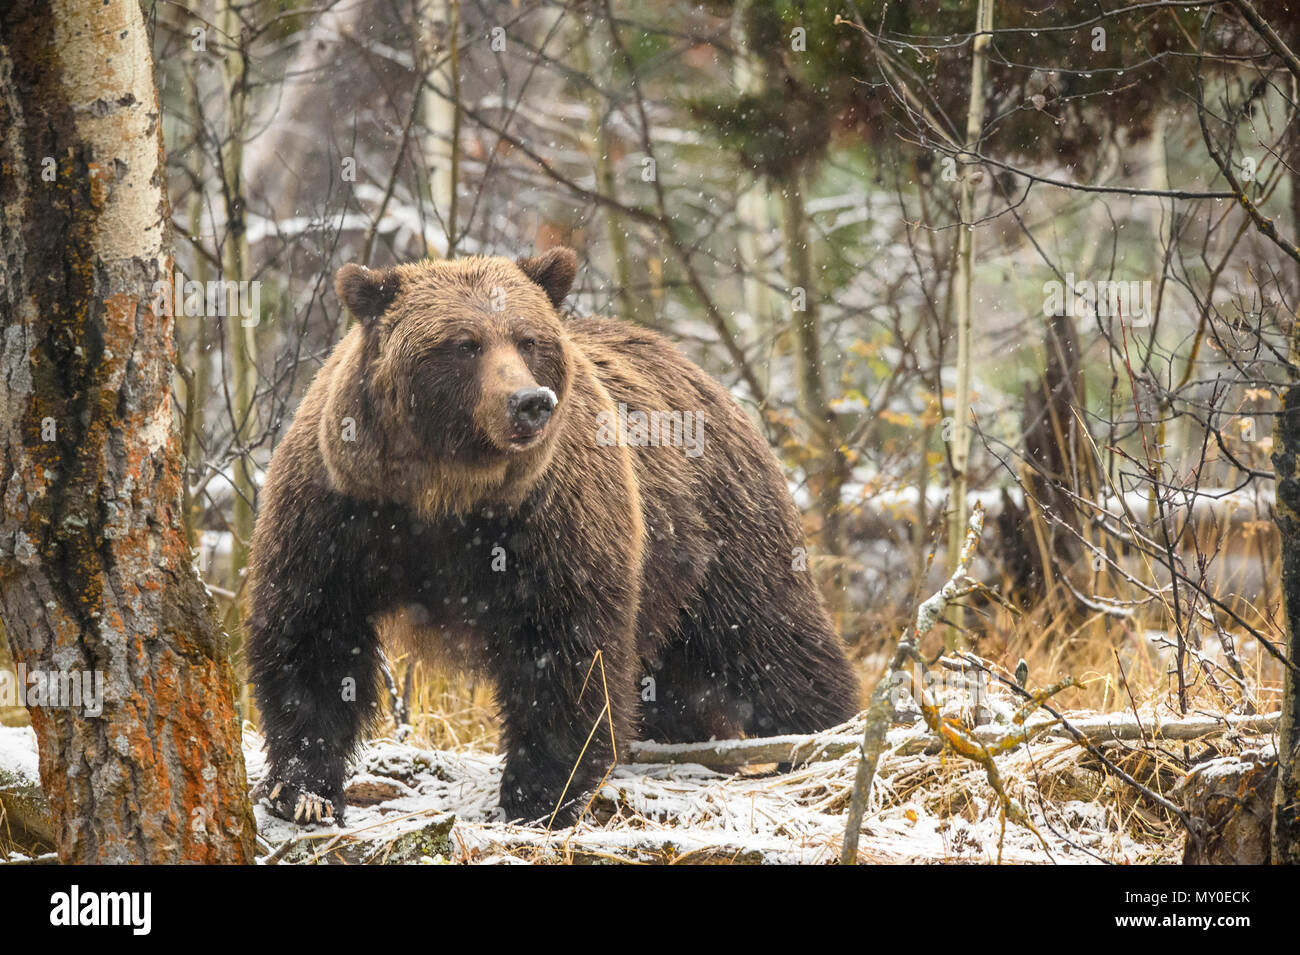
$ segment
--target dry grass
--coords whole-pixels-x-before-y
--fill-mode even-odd
[[[491,686],[471,675],[438,669],[423,661],[412,661],[405,657],[397,657],[392,663],[395,682],[405,698],[410,715],[411,741],[438,750],[495,749],[499,728]]]

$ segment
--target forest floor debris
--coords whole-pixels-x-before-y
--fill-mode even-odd
[[[301,830],[257,808],[261,836],[277,862],[583,863],[829,864],[838,859],[859,750],[826,746],[816,760],[785,774],[768,771],[719,772],[697,764],[633,763],[618,766],[593,799],[578,826],[554,831],[502,822],[495,808],[503,758],[482,750],[428,750],[391,739],[375,739],[365,746],[350,782],[347,829]],[[982,766],[937,747],[933,735],[921,723],[889,729],[864,823],[858,859],[866,863],[973,863],[1168,864],[1182,861],[1185,836],[1176,818],[1113,776],[1096,758],[1070,739],[1046,737],[996,757],[1002,784],[1043,838],[1003,818]],[[1181,740],[1114,740],[1100,744],[1106,758],[1155,792],[1167,795],[1188,775]],[[1268,746],[1267,737],[1243,734],[1260,724],[1249,721],[1195,742],[1200,761]],[[249,729],[244,742],[252,784],[264,770],[260,738]],[[1095,728],[1110,719],[1127,727],[1134,714],[1069,713],[1067,718]],[[822,734],[829,743],[862,736],[861,719]],[[1172,715],[1153,706],[1138,715],[1147,727],[1171,722]],[[948,700],[945,715],[959,717],[959,701]]]
[[[478,746],[431,750],[385,737],[367,742],[349,780],[347,826],[303,830],[256,807],[264,863],[387,863],[589,864],[594,863],[830,864],[838,859],[860,749],[844,742],[862,738],[862,717],[801,745],[806,764],[780,775],[771,766],[734,769],[736,748],[764,753],[773,741],[714,744],[724,755],[722,772],[694,763],[632,762],[619,765],[597,793],[577,827],[552,830],[503,822],[496,807],[503,757]],[[1043,838],[1003,818],[983,766],[941,748],[923,722],[889,729],[863,825],[858,858],[863,863],[1166,864],[1182,862],[1186,834],[1172,815],[1123,782],[1076,742],[1048,735],[995,758],[1002,784]],[[1161,706],[1148,706],[1136,714],[1066,713],[1074,725],[1083,726],[1112,763],[1162,796],[1195,795],[1227,773],[1251,769],[1272,746],[1267,717],[1223,722],[1221,733],[1201,735],[1216,722],[1211,714],[1196,714],[1188,724],[1201,727],[1196,740],[1152,739],[1152,728],[1180,722]],[[2,762],[30,783],[36,764],[34,732],[23,728],[0,728]],[[993,740],[1010,704],[995,686],[982,702],[986,719],[976,736]],[[266,770],[262,738],[249,726],[243,738],[250,786],[260,782]],[[940,701],[947,719],[970,719],[959,693]],[[0,818],[0,855],[20,859]],[[663,759],[662,747],[648,747],[634,756]],[[1147,729],[1147,738],[1133,739],[1134,722]],[[1102,730],[1109,723],[1117,730],[1108,742]],[[894,722],[907,719],[907,707],[900,708]]]

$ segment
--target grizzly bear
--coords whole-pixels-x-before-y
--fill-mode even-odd
[[[384,630],[400,629],[408,646],[471,666],[491,680],[502,719],[503,772],[499,799],[506,818],[571,823],[588,793],[631,739],[676,742],[815,731],[848,719],[857,711],[858,685],[805,564],[800,520],[780,468],[764,438],[723,388],[658,334],[629,323],[559,314],[578,267],[571,249],[555,249],[524,261],[478,257],[372,269],[345,265],[336,276],[337,295],[357,321],[320,369],[270,465],[252,545],[248,655],[268,745],[269,773],[261,793],[273,812],[303,822],[342,820],[345,764],[366,727],[377,718]]]

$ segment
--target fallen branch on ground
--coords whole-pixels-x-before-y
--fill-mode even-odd
[[[843,734],[796,735],[674,744],[639,742],[631,744],[629,762],[635,764],[696,764],[720,772],[730,772],[750,766],[784,763],[796,765],[833,760],[862,747],[861,735]],[[1161,721],[1152,716],[1140,726],[1131,713],[1114,713],[1071,719],[1071,726],[1093,743],[1166,740],[1187,741],[1232,733],[1254,736],[1276,732],[1281,714],[1221,717],[1199,716]],[[1073,739],[1069,731],[1052,718],[1026,722],[1023,729],[1031,739]],[[1017,729],[1003,724],[986,724],[968,731],[969,736],[986,745],[997,745]],[[930,740],[936,752],[940,747],[939,740]]]

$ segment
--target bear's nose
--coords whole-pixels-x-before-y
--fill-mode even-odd
[[[530,436],[540,431],[548,420],[556,405],[556,398],[551,389],[543,387],[519,389],[508,398],[507,410],[511,420],[522,436]]]

